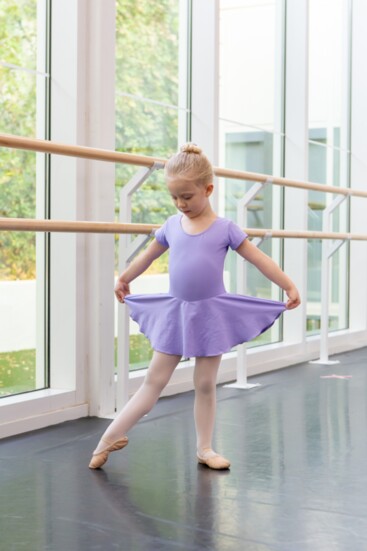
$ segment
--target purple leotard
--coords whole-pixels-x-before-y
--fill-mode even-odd
[[[186,233],[181,224],[182,214],[178,213],[169,217],[163,225],[155,233],[155,237],[160,244],[170,248],[169,259],[170,288],[168,293],[126,295],[124,300],[129,308],[130,316],[139,324],[140,330],[150,341],[152,348],[157,351],[189,357],[218,355],[229,351],[238,344],[251,340],[269,328],[285,309],[285,304],[281,302],[228,293],[224,287],[223,276],[224,262],[229,246],[234,251],[248,236],[238,225],[229,219],[219,217],[204,231],[194,235]]]

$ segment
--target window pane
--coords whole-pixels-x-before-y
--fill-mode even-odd
[[[309,45],[309,181],[344,187],[349,187],[348,167],[349,159],[348,129],[343,121],[343,111],[346,107],[347,97],[346,92],[347,86],[343,79],[344,69],[343,62],[346,58],[344,54],[346,29],[346,19],[343,14],[346,7],[345,0],[310,0]],[[341,329],[348,327],[348,282],[347,271],[348,253],[346,244],[331,258],[330,266],[329,329]],[[308,240],[308,285],[307,308],[307,330],[309,334],[318,333],[320,329],[321,301],[321,268],[322,246],[321,241]],[[323,210],[333,201],[333,195],[310,191],[308,195],[308,229],[322,231]],[[331,231],[348,231],[348,219],[347,206],[344,202],[333,214]]]
[[[127,0],[117,0],[116,43],[116,87],[118,91],[170,104],[178,105],[178,74],[179,50],[178,46],[179,32],[179,0],[163,0],[159,2]]]
[[[280,6],[275,0],[267,2],[252,0],[221,0],[220,7],[220,165],[233,169],[270,174],[282,174],[282,153],[281,90],[279,84],[282,72],[281,28],[276,28]],[[281,189],[276,186],[266,186],[248,206],[247,227],[260,228],[280,228],[282,218]],[[237,222],[237,203],[254,183],[227,179],[220,182],[220,214]],[[266,278],[253,266],[247,264],[247,294],[281,301],[281,291]],[[227,291],[236,293],[237,288],[236,277],[237,255],[229,252],[226,259]],[[281,263],[281,241],[270,239],[260,245],[261,249],[278,263]],[[281,322],[277,321],[271,329],[253,341],[250,345],[281,340]],[[275,117],[274,105],[279,105]]]
[[[178,142],[178,109],[159,105],[146,101],[141,101],[137,99],[117,94],[116,101],[116,146],[118,150],[131,153],[161,157],[167,157],[177,150]]]
[[[34,70],[36,69],[37,61],[37,0],[2,0],[0,4],[0,40],[1,48],[0,61],[6,63]]]
[[[11,134],[30,137],[35,137],[36,133],[36,92],[38,80],[44,80],[44,77],[16,69],[10,69],[0,65],[0,104],[1,108],[0,127],[0,132]]]
[[[265,1],[261,0],[220,0],[220,114],[221,118],[233,120],[251,126],[261,126],[261,128],[272,130],[274,126],[275,63],[274,57],[276,34],[276,0]]]
[[[30,232],[4,232],[0,233],[0,397],[46,387],[44,358],[44,326],[43,322],[44,304],[44,237]],[[15,69],[0,63],[0,132],[30,137],[37,136],[38,117],[44,120],[45,105],[37,95],[38,90],[45,90],[45,74],[35,74],[37,63],[37,17],[41,18],[41,25],[46,24],[45,5],[34,0],[17,2],[9,0],[3,0],[0,9],[0,34],[2,47],[1,62],[19,66]],[[0,217],[33,218],[43,212],[36,205],[37,178],[41,179],[44,187],[44,163],[32,152],[1,148],[0,153]]]
[[[179,56],[180,48],[185,48],[187,31],[180,35],[179,14],[181,0],[166,0],[158,3],[150,2],[146,0],[138,3],[131,0],[117,0],[116,66],[116,146],[118,150],[131,153],[167,158],[177,150],[182,113],[186,113],[186,105],[179,106],[179,88]],[[131,202],[132,222],[161,224],[176,210],[166,188],[161,169],[153,173],[145,183],[133,194]],[[129,285],[132,293],[168,292],[168,251],[150,266],[148,270]],[[146,368],[153,352],[148,339],[140,332],[137,324],[130,318],[130,370]],[[116,220],[120,215],[120,191],[133,175],[138,172],[140,168],[116,165]],[[116,239],[116,277],[118,270],[118,239]],[[185,86],[185,82],[180,82],[180,86]],[[119,306],[116,300],[116,313]],[[150,238],[144,249],[151,242]],[[138,236],[132,235],[131,240]]]

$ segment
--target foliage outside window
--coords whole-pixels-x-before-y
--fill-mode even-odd
[[[36,381],[36,328],[36,240],[33,232],[8,232],[2,231],[0,237],[0,396],[30,391],[43,386],[44,382]],[[36,137],[37,109],[37,84],[45,84],[46,75],[37,68],[37,50],[40,46],[37,34],[37,18],[45,14],[45,4],[38,0],[3,0],[0,4],[0,132],[29,137]],[[36,153],[3,148],[0,152],[0,217],[36,218]]]
[[[0,106],[1,110],[0,125],[0,132],[32,137],[36,136],[36,82],[37,76],[21,69],[36,70],[37,39],[37,2],[33,0],[8,0],[0,2]],[[36,173],[35,154],[27,152],[8,149],[2,149],[0,159],[0,217],[35,218],[36,194]],[[0,280],[35,279],[35,237],[32,233],[1,232],[0,237]]]
[[[116,41],[116,150],[124,152],[167,158],[178,150],[178,133],[179,109],[186,107],[179,105],[179,6],[181,0],[164,0],[157,2],[126,0],[117,0]],[[162,170],[152,174],[132,197],[132,222],[161,224],[176,211],[165,185]],[[130,334],[130,364],[132,370],[145,367],[152,354],[149,341],[141,333]],[[116,189],[115,210],[117,220],[119,216],[120,190],[139,169],[135,167],[116,165]],[[145,285],[144,277],[166,274],[168,270],[168,251],[150,266],[138,281],[138,285]],[[116,245],[116,274],[118,269],[118,258]]]

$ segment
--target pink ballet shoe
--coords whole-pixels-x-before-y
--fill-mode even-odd
[[[221,456],[210,448],[206,448],[200,453],[202,454],[197,453],[197,458],[199,463],[204,464],[213,469],[221,470],[222,469],[228,469],[230,466],[230,462],[225,458]]]
[[[121,439],[113,443],[111,443],[106,440],[102,438],[101,440],[109,446],[105,449],[97,453],[93,453],[92,458],[88,467],[92,469],[97,469],[104,465],[108,458],[110,452],[119,450],[125,447],[128,443],[128,437],[126,436]]]

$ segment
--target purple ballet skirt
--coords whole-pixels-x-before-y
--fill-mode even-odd
[[[223,279],[224,260],[229,247],[235,251],[247,236],[239,226],[229,219],[217,217],[207,229],[197,234],[187,234],[182,227],[182,213],[168,217],[164,225],[155,232],[155,237],[160,244],[170,248],[169,263],[170,286],[168,293],[145,294],[130,294],[123,299],[128,307],[131,318],[138,323],[140,330],[149,340],[154,350],[185,357],[214,356],[230,351],[234,346],[249,341],[267,330],[285,310],[285,303],[253,297],[229,293],[225,289]]]

